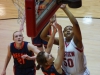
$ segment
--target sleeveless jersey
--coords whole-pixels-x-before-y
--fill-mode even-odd
[[[30,55],[28,56],[33,56],[34,54],[28,50],[27,46],[28,44],[28,42],[23,42],[23,47],[20,49],[16,49],[15,46],[15,42],[12,42],[10,45],[10,50],[14,60],[14,66],[17,68],[24,68],[35,67],[35,61],[34,60],[30,60],[22,59],[21,56],[25,54]]]
[[[65,41],[65,49],[64,60],[62,64],[62,67],[63,69],[66,73],[67,75],[67,73],[70,74],[76,75],[80,73],[80,72],[84,72],[86,68],[86,60],[83,50],[78,49],[75,44],[73,40],[73,38],[70,43],[69,41],[69,43]]]
[[[47,67],[46,71],[42,66],[41,69],[44,74],[45,75],[65,75],[65,73],[62,69],[63,73],[61,74],[59,74],[56,70],[54,66],[55,65],[50,65],[52,66]]]
[[[48,0],[50,1],[46,4],[44,4],[42,3],[46,1],[45,0],[41,0],[39,1],[38,14],[41,14],[42,13],[45,8],[46,10],[46,8],[48,5],[52,0]]]

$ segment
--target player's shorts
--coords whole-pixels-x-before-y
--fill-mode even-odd
[[[16,68],[14,67],[13,71],[14,69],[14,75],[36,75],[36,68],[32,67],[26,68]]]
[[[45,48],[47,46],[47,42],[43,40],[40,38],[40,33],[41,35],[42,29],[39,34],[38,33],[37,37],[33,38],[31,38],[32,42],[32,44],[38,47],[42,47],[43,44]],[[41,14],[46,7],[47,7],[48,3],[46,4],[47,5],[43,4],[45,0],[40,0],[39,6],[38,9],[38,14]],[[48,33],[48,35],[51,35],[51,28]],[[53,0],[48,1],[51,2]],[[47,22],[46,26],[48,24]]]
[[[40,36],[40,35],[42,31],[40,31],[40,32],[35,38],[31,38],[32,42],[32,44],[38,47],[42,47],[43,44],[45,48],[47,46],[47,42],[41,39]],[[51,35],[51,28],[48,33],[48,35]],[[47,22],[47,24],[48,24],[48,23]]]

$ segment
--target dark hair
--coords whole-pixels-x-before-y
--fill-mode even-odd
[[[44,54],[46,52],[42,51],[40,52],[39,52],[36,58],[36,60],[38,64],[36,68],[37,68],[37,71],[40,67],[40,65],[43,66],[45,66],[45,62],[46,64],[47,62],[46,58]]]
[[[73,29],[73,26],[69,25],[65,27],[63,31],[64,32],[67,27],[72,27]]]
[[[39,64],[36,66],[36,70],[39,70],[41,66]]]

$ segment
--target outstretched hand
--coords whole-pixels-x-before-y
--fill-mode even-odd
[[[56,15],[55,14],[50,18],[50,22],[53,23],[56,21]]]
[[[62,9],[66,8],[66,4],[63,4],[59,7]]]
[[[56,33],[57,32],[57,28],[55,27],[55,23],[51,23],[51,25],[53,28],[53,32]]]
[[[56,21],[55,26],[58,30],[62,30],[61,24],[60,26]]]
[[[21,59],[29,59],[29,56],[27,54],[25,55],[20,56],[23,58]]]
[[[22,55],[21,58],[24,59],[31,60],[35,60],[36,56],[29,56],[26,54],[24,55]]]

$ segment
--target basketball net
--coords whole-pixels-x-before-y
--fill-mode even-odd
[[[18,11],[18,21],[17,19],[18,23],[19,24],[24,24],[25,22],[25,0],[12,0],[14,5],[15,5]]]
[[[12,0],[14,5],[15,5],[18,11],[18,23],[22,25],[24,25],[25,21],[26,21],[25,8],[25,0]],[[35,0],[36,5],[36,9],[35,7],[36,11],[35,10],[36,14],[36,18],[38,18],[39,17],[38,10],[39,5],[40,1],[41,0],[36,0],[38,1]]]
[[[56,11],[60,6],[61,4],[58,5],[56,2],[56,0],[12,0],[18,11],[18,23],[22,26],[24,26],[24,23],[26,23],[27,35],[30,37],[36,37],[38,34],[42,29],[45,25],[50,19]]]

